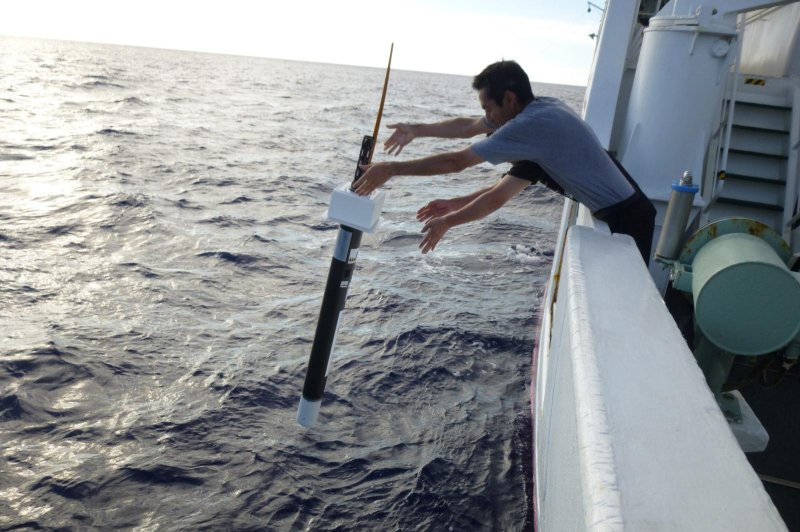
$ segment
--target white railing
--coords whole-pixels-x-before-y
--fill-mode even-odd
[[[778,513],[746,459],[708,389],[704,377],[662,301],[631,238],[607,233],[607,228],[576,225],[568,228],[558,275],[551,279],[552,308],[545,308],[539,345],[535,414],[535,476],[538,532],[573,530],[601,530],[769,531],[786,529]]]

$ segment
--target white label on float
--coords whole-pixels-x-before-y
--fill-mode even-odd
[[[360,248],[355,248],[350,251],[350,255],[348,259],[348,263],[351,264],[355,263],[358,255],[359,249]]]
[[[342,281],[340,285],[340,288],[348,288],[349,286],[349,281]]]
[[[333,358],[333,356],[338,336],[339,329],[344,312],[345,311],[340,311],[339,315],[338,315],[336,327],[334,337],[331,346],[329,357],[328,364],[326,368],[325,377],[328,377]]]

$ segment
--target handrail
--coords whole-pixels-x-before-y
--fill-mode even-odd
[[[792,90],[791,100],[792,104],[792,114],[785,186],[784,193],[784,205],[782,235],[792,248],[793,253],[797,251],[792,240],[794,219],[796,210],[800,204],[800,185],[798,187],[800,159],[800,124],[796,118],[800,113],[800,87],[796,83]]]
[[[737,49],[734,70],[731,76],[729,76],[729,84],[732,79],[732,86],[730,96],[727,107],[727,115],[725,127],[725,135],[722,144],[722,154],[720,158],[720,150],[716,148],[714,172],[709,200],[703,209],[703,213],[707,213],[720,197],[724,186],[729,153],[733,122],[733,118],[738,90],[744,34],[744,24],[740,24],[739,34],[736,44]]]

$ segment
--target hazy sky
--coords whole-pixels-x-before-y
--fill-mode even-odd
[[[28,0],[4,3],[0,20],[0,34],[135,45],[381,67],[385,66],[390,43],[395,42],[393,68],[473,75],[487,64],[500,59],[516,59],[535,81],[585,85],[595,43],[587,35],[596,31],[601,13],[595,8],[588,14],[586,0],[372,0],[284,0],[280,1],[234,0],[171,0],[124,2],[109,0]]]

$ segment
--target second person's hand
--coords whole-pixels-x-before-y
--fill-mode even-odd
[[[417,220],[423,222],[435,218],[443,216],[458,209],[456,202],[450,199],[435,199],[430,202],[418,210],[416,216]]]
[[[419,248],[423,254],[433,251],[438,243],[451,227],[451,225],[447,219],[448,217],[432,218],[426,222],[422,230],[424,236],[419,245]]]

